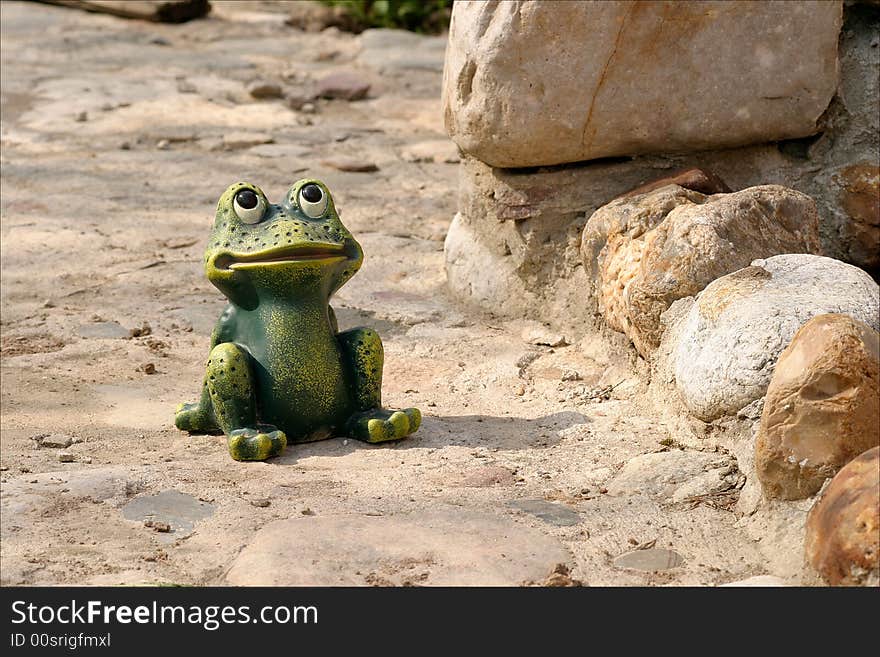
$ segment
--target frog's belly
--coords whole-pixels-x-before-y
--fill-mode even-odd
[[[322,439],[338,433],[351,413],[350,395],[346,381],[341,352],[335,338],[329,340],[313,341],[297,345],[286,342],[277,346],[268,342],[263,350],[253,354],[257,381],[256,399],[260,422],[274,425],[285,432],[289,442],[305,442]]]

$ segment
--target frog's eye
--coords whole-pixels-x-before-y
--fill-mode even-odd
[[[265,202],[262,197],[253,190],[248,188],[238,191],[235,195],[233,205],[234,210],[239,219],[247,224],[256,224],[261,220],[265,212],[266,206]]]
[[[303,186],[299,193],[299,205],[302,211],[309,217],[315,219],[321,217],[324,213],[328,204],[327,196],[318,184],[310,183]]]

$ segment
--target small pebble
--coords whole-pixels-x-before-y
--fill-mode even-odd
[[[166,522],[151,520],[144,521],[144,526],[150,528],[154,529],[154,531],[162,533],[167,533],[171,531],[171,526]]]
[[[74,462],[76,461],[76,456],[72,453],[64,451],[59,453],[57,457],[59,461],[63,463]]]
[[[84,122],[88,120],[88,116],[87,112],[83,111],[79,113],[75,116],[75,121],[80,122]]]
[[[146,363],[141,365],[138,369],[148,375],[155,374],[157,371],[155,365],[152,363]]]
[[[270,506],[270,500],[266,499],[252,499],[249,503],[253,506],[263,508]]]
[[[301,511],[301,515],[312,516],[316,513],[309,508],[306,508]]]
[[[365,98],[370,90],[370,84],[364,80],[362,75],[356,71],[331,73],[317,82],[316,95],[326,98],[353,101]]]
[[[364,161],[351,158],[338,158],[322,161],[321,164],[344,172],[374,172],[380,169],[375,163],[368,161]]]
[[[150,324],[144,321],[140,327],[133,328],[129,330],[130,337],[141,337],[149,335],[153,332],[152,331]]]
[[[257,81],[248,86],[248,92],[250,96],[256,99],[273,99],[280,98],[284,95],[281,86],[277,83],[265,81]]]
[[[63,449],[69,447],[74,441],[73,437],[61,434],[54,434],[50,435],[43,435],[35,436],[33,439],[40,448],[56,448]]]

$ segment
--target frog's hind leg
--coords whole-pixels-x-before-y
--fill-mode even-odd
[[[412,408],[396,411],[381,408],[381,391],[384,354],[381,338],[374,330],[366,328],[357,328],[336,335],[347,357],[357,410],[349,419],[346,425],[346,433],[351,437],[371,443],[375,443],[402,439],[416,431],[421,423],[421,414],[418,409]]]
[[[217,424],[227,436],[230,455],[236,460],[263,460],[281,453],[287,442],[285,434],[271,425],[258,425],[256,414],[256,384],[250,355],[241,347],[233,343],[220,343],[212,349],[207,366],[207,387]]]

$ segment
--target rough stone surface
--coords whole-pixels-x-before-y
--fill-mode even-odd
[[[677,185],[685,189],[699,192],[705,195],[733,192],[720,177],[711,172],[698,168],[691,168],[675,172],[644,184],[617,197],[624,198],[636,196],[647,193],[668,185]]]
[[[381,28],[365,30],[360,38],[361,51],[358,55],[358,62],[374,69],[383,74],[399,75],[408,71],[427,71],[439,73],[443,71],[443,56],[446,48],[447,40],[445,36],[422,36],[403,30]]]
[[[834,244],[836,251],[827,253],[862,267],[877,277],[880,273],[880,222],[876,205],[878,196],[877,175],[880,165],[880,81],[877,71],[880,67],[880,7],[861,4],[850,4],[845,7],[845,19],[839,46],[841,79],[836,98],[829,108],[821,138],[808,145],[803,162],[813,169],[811,181],[805,176],[802,182],[794,186],[816,198],[828,229],[827,245]]]
[[[52,434],[47,436],[40,436],[35,439],[39,447],[48,448],[57,448],[64,449],[73,444],[74,440],[71,436],[60,434]]]
[[[223,134],[222,141],[223,148],[230,150],[245,149],[253,146],[272,143],[274,139],[271,135],[264,133],[236,132]]]
[[[351,101],[360,100],[366,97],[371,87],[370,83],[365,80],[363,76],[351,71],[340,71],[326,76],[317,81],[315,95],[319,97],[331,99],[341,99]]]
[[[877,42],[880,18],[877,7],[848,3],[844,8],[844,26],[839,39],[840,83],[816,136],[722,150],[664,154],[626,159],[607,159],[554,167],[506,170],[492,167],[464,154],[461,164],[458,215],[450,228],[450,247],[446,256],[451,291],[462,301],[504,316],[528,316],[561,325],[585,326],[593,312],[582,300],[586,281],[577,251],[581,231],[587,217],[618,196],[675,171],[695,167],[715,173],[734,191],[755,185],[776,184],[803,192],[815,200],[819,212],[822,253],[856,265],[877,276],[880,272],[876,254],[880,252],[880,235],[868,224],[853,219],[843,205],[849,195],[844,186],[861,187],[862,175],[853,180],[850,167],[877,167],[880,156],[880,76],[880,49]]]
[[[672,569],[681,566],[684,561],[683,557],[675,551],[661,548],[650,548],[639,550],[634,550],[623,554],[614,559],[614,564],[616,568],[646,571],[662,571]]]
[[[337,170],[345,172],[364,173],[369,173],[378,171],[379,167],[374,162],[367,160],[355,158],[334,158],[320,161],[322,164]]]
[[[81,326],[79,330],[79,335],[84,338],[91,339],[125,339],[130,337],[129,331],[116,322],[110,321],[100,321],[94,323]]]
[[[460,485],[467,487],[478,487],[509,486],[514,484],[516,480],[514,473],[510,469],[500,466],[486,466],[469,471],[460,479]]]
[[[801,327],[779,357],[768,388],[756,444],[755,465],[765,494],[770,498],[799,499],[817,493],[825,481],[856,456],[880,443],[880,337],[877,332],[863,323],[845,315],[825,314],[814,317]]]
[[[462,509],[440,509],[413,517],[317,516],[275,521],[261,529],[235,560],[226,576],[226,581],[232,585],[304,586],[315,585],[519,585],[526,581],[543,579],[555,564],[568,562],[571,557],[555,539],[501,517]]]
[[[750,266],[717,279],[703,290],[683,318],[672,357],[677,388],[690,412],[702,421],[710,421],[725,415],[735,415],[739,410],[765,394],[778,357],[800,327],[813,316],[826,313],[845,313],[877,329],[880,294],[877,284],[864,271],[833,259],[814,255],[792,254],[756,260]]]
[[[880,270],[880,167],[867,161],[842,167],[831,179],[840,186],[839,203],[848,220],[842,224],[843,237],[848,241],[851,257],[865,268],[872,271]]]
[[[214,505],[201,501],[190,495],[176,490],[167,490],[151,495],[143,495],[136,497],[127,503],[122,509],[122,515],[127,519],[132,520],[165,523],[169,528],[162,531],[174,535],[167,537],[169,541],[191,534],[198,522],[211,516],[215,509]]]
[[[813,135],[838,86],[837,47],[842,19],[842,2],[805,2],[796,4],[718,2],[669,5],[661,3],[546,3],[528,2],[459,2],[454,5],[444,72],[443,95],[447,130],[463,150],[496,167],[520,167],[557,164],[620,155],[719,148]]]
[[[608,495],[642,495],[679,502],[693,496],[714,493],[731,488],[737,483],[737,470],[735,460],[723,454],[675,450],[641,455],[628,461],[621,470],[607,485]]]
[[[526,499],[524,500],[518,500],[508,503],[509,507],[534,516],[549,524],[559,526],[570,526],[579,524],[583,518],[573,509],[561,504],[555,503],[540,499]]]
[[[809,514],[806,527],[805,552],[808,563],[831,585],[880,586],[880,448],[875,447],[852,461],[837,474]]]
[[[460,161],[457,145],[448,140],[431,140],[412,144],[401,150],[401,158],[408,162],[423,162],[456,163]]]
[[[754,187],[733,193],[708,196],[672,184],[638,196],[618,199],[601,208],[590,217],[583,232],[581,250],[585,272],[591,282],[597,309],[612,328],[626,334],[643,356],[649,356],[659,344],[662,332],[659,316],[677,299],[694,295],[716,278],[746,266],[754,259],[784,253],[816,253],[820,251],[817,210],[812,199],[796,191],[773,185]]]

